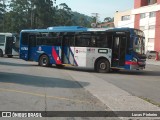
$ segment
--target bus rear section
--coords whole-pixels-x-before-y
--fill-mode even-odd
[[[8,57],[12,57],[13,55],[17,55],[18,57],[19,53],[19,40],[17,36],[17,34],[9,33],[0,33],[0,57],[4,57],[2,56],[7,55]]]

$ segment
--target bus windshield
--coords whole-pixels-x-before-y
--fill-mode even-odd
[[[144,32],[139,30],[135,30],[134,32],[135,34],[133,44],[133,48],[134,52],[138,53],[139,54],[144,54],[145,52],[145,41]]]
[[[134,52],[138,53],[139,54],[144,54],[145,50],[144,46],[145,48],[144,43],[144,37],[137,36],[139,37],[135,37],[133,44],[133,48]]]

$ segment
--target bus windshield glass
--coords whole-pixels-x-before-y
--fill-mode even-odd
[[[145,52],[145,39],[143,31],[137,30],[135,30],[135,35],[133,43],[133,48],[134,52],[138,53],[139,54],[144,54]]]

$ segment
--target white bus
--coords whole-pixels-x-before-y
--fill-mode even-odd
[[[6,55],[11,58],[13,56],[18,56],[19,54],[19,38],[17,34],[13,33],[0,33],[0,57],[4,57],[2,56]]]

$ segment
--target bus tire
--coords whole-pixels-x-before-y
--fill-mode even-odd
[[[49,67],[50,66],[49,57],[46,55],[42,55],[39,59],[39,63],[38,64],[43,67]]]
[[[3,57],[3,52],[0,48],[0,57]]]
[[[110,64],[108,60],[106,59],[102,59],[98,60],[96,64],[96,68],[95,68],[97,72],[102,73],[106,73],[110,72]]]

